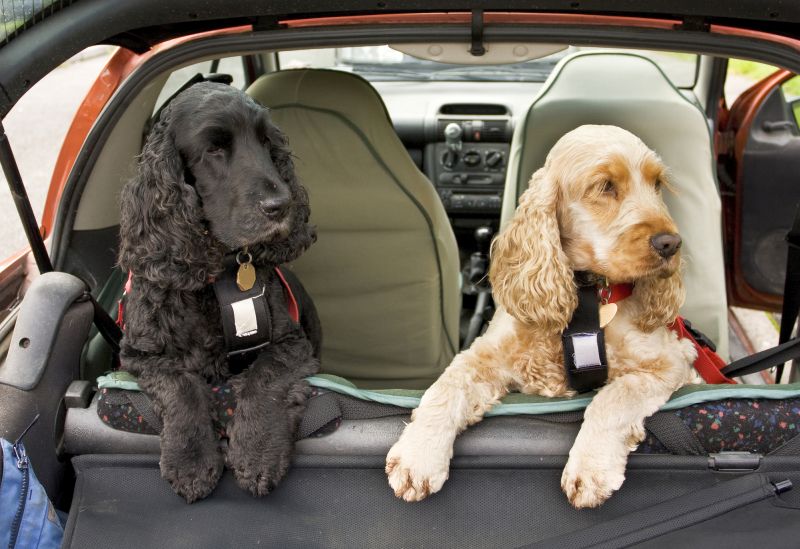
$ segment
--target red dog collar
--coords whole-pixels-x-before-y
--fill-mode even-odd
[[[632,295],[634,285],[630,283],[618,283],[620,284],[602,285],[598,285],[598,297],[603,304],[614,303],[621,301]]]
[[[734,384],[737,383],[720,372],[726,365],[725,361],[716,353],[714,348],[708,344],[708,339],[679,316],[668,328],[675,332],[679,338],[690,340],[697,350],[697,357],[693,365],[705,382],[711,384]],[[634,285],[629,283],[621,283],[622,284],[602,285],[598,286],[598,298],[602,304],[619,302],[632,295]]]

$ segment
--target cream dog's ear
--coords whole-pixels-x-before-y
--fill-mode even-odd
[[[528,188],[520,199],[520,204],[509,224],[492,243],[490,275],[495,301],[518,320],[551,332],[560,333],[565,329],[575,309],[577,298],[573,274],[561,245],[556,211],[559,194],[558,181],[550,174],[547,165],[534,173]]]

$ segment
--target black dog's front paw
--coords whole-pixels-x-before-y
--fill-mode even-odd
[[[206,497],[214,490],[224,469],[224,459],[222,453],[218,449],[215,441],[210,441],[204,445],[192,444],[178,448],[173,445],[165,445],[162,440],[162,452],[160,462],[161,476],[170,483],[174,491],[189,503]]]
[[[290,464],[293,442],[286,429],[281,429],[276,426],[261,425],[254,429],[252,425],[242,427],[235,422],[229,432],[229,444],[227,452],[227,465],[233,471],[238,485],[256,496],[263,496],[272,491],[288,470]]]

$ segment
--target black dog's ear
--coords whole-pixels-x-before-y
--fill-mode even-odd
[[[286,136],[271,122],[268,126],[268,135],[270,143],[270,153],[273,161],[281,177],[288,185],[292,192],[295,211],[292,223],[292,229],[287,239],[280,242],[259,247],[254,252],[256,261],[261,264],[279,265],[290,262],[297,258],[316,241],[316,227],[309,223],[310,212],[308,194],[306,190],[297,179],[291,153]]]
[[[185,182],[183,161],[175,146],[170,130],[172,111],[169,105],[164,111],[148,137],[138,161],[136,176],[123,187],[120,199],[121,207],[119,265],[160,287],[190,290],[197,290],[206,285],[209,277],[218,274],[221,262],[221,252],[211,239],[204,224],[201,205],[194,189]]]

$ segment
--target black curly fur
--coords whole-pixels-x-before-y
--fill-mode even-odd
[[[133,290],[127,300],[121,358],[122,368],[136,374],[162,420],[160,471],[177,493],[190,502],[205,497],[215,488],[226,461],[241,486],[258,496],[268,493],[287,471],[294,433],[304,412],[307,388],[303,378],[319,370],[320,323],[310,299],[294,278],[290,279],[303,311],[300,326],[288,318],[283,287],[274,274],[274,266],[296,259],[315,241],[315,229],[309,223],[308,193],[297,181],[285,137],[269,119],[267,110],[240,91],[222,84],[200,83],[179,94],[164,110],[144,145],[135,178],[123,188],[121,199],[119,266],[133,274]],[[266,285],[273,323],[272,344],[259,352],[248,369],[231,377],[226,359],[219,309],[210,280],[222,273],[224,256],[246,246]],[[237,395],[237,408],[228,431],[229,443],[224,456],[212,426],[210,382],[230,377]]]

